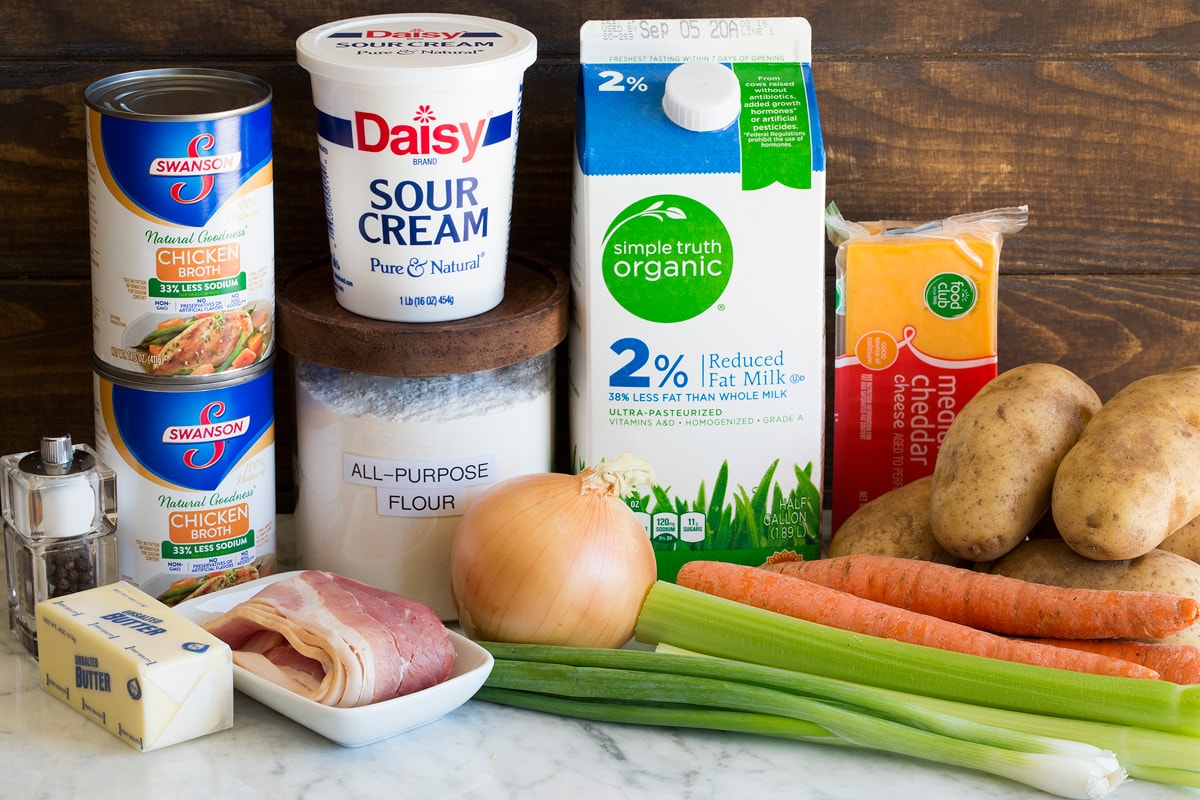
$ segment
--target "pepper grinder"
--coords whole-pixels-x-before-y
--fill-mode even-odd
[[[36,605],[40,601],[115,582],[118,576],[116,529],[116,476],[87,445],[74,445],[70,435],[42,436],[40,450],[0,457],[0,507],[4,522],[10,629],[31,655],[37,658]]]

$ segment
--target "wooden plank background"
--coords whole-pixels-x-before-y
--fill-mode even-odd
[[[1200,361],[1200,8],[1182,0],[1133,3],[1122,0],[835,0],[747,0],[737,5],[738,16],[801,15],[813,23],[815,78],[828,160],[828,194],[850,219],[924,219],[1021,203],[1030,205],[1030,225],[1005,243],[1000,286],[1001,369],[1032,361],[1058,362],[1090,381],[1104,399],[1135,378]],[[297,0],[149,0],[145,2],[10,0],[0,12],[0,454],[32,449],[43,432],[68,429],[78,441],[92,441],[90,301],[83,91],[94,80],[126,70],[187,65],[239,70],[261,77],[274,87],[277,268],[282,269],[326,255],[308,76],[294,61],[294,41],[303,31],[325,22],[364,14],[438,10],[502,18],[529,28],[539,38],[539,59],[526,76],[511,246],[563,265],[568,256],[570,168],[579,25],[587,19],[727,16],[729,2],[547,2],[543,0],[430,4]],[[277,368],[280,511],[291,509],[294,415],[288,366]]]

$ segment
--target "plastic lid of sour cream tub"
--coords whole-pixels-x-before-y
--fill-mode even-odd
[[[297,62],[311,74],[333,82],[379,86],[413,85],[434,86],[487,82],[520,76],[536,59],[537,44],[534,35],[521,27],[497,20],[466,15],[414,13],[360,17],[329,23],[308,31],[297,40]]]

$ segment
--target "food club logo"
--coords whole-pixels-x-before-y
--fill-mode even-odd
[[[241,151],[223,154],[211,153],[217,143],[213,134],[205,132],[194,136],[188,143],[186,157],[155,157],[150,161],[149,174],[156,177],[182,177],[199,179],[199,188],[193,196],[185,197],[188,181],[179,181],[173,184],[170,191],[171,198],[178,203],[185,204],[197,203],[209,196],[215,185],[217,175],[237,171],[241,168],[242,158]]]
[[[161,442],[168,444],[203,443],[211,446],[207,460],[201,461],[200,456],[203,448],[190,447],[183,453],[183,463],[192,470],[200,470],[208,468],[219,462],[225,451],[226,441],[247,434],[251,422],[249,416],[228,420],[221,419],[226,412],[226,404],[221,401],[213,401],[202,408],[199,415],[199,425],[169,426],[164,429]]]

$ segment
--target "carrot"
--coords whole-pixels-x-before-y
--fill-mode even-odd
[[[244,349],[252,351],[257,354],[261,353],[261,349],[264,337],[263,333],[261,331],[257,331],[248,338]]]
[[[948,650],[1005,660],[1098,674],[1157,679],[1159,673],[1147,667],[1107,656],[1005,637],[926,615],[865,599],[796,577],[757,567],[707,560],[686,562],[678,573],[676,584],[701,592],[793,617],[854,632]]]
[[[248,349],[243,349],[233,360],[230,365],[230,369],[240,369],[248,366],[256,362],[258,355],[254,350]]]
[[[858,554],[811,561],[796,561],[768,565],[763,568],[802,578],[869,599],[1000,634],[1037,638],[1080,639],[1162,639],[1192,626],[1200,617],[1200,607],[1195,598],[1155,592],[1062,588],[936,563],[877,555]]]
[[[1158,672],[1162,680],[1182,684],[1200,684],[1200,647],[1179,643],[1149,643],[1126,640],[1097,640],[1047,639],[1043,638],[1030,641],[1106,655],[1146,666]]]

